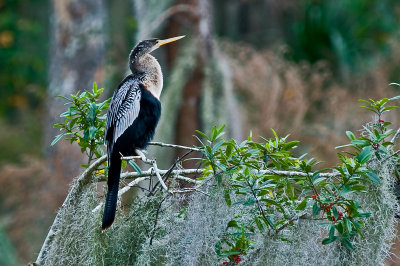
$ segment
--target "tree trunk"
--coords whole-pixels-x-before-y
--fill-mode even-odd
[[[60,121],[59,114],[65,111],[64,101],[56,97],[60,95],[68,96],[72,93],[91,88],[93,82],[103,83],[104,75],[105,39],[104,23],[106,18],[103,0],[52,0],[53,14],[51,21],[51,33],[52,39],[50,55],[49,83],[47,104],[46,108],[47,114],[45,128],[45,152],[49,167],[51,171],[61,177],[71,177],[77,174],[79,170],[80,164],[85,163],[84,157],[77,146],[73,146],[65,141],[61,141],[51,148],[50,144],[59,131],[52,129],[52,125]]]
[[[231,76],[229,66],[215,43],[213,26],[213,9],[211,0],[178,0],[162,2],[162,6],[155,1],[133,0],[138,20],[138,31],[137,38],[141,40],[150,37],[168,38],[174,36],[186,34],[188,36],[178,43],[166,46],[158,52],[157,57],[163,67],[164,79],[164,89],[161,96],[161,100],[163,108],[161,119],[156,133],[155,140],[170,143],[175,143],[187,146],[199,145],[197,139],[193,137],[196,129],[208,132],[212,125],[229,124],[226,130],[229,136],[241,138],[241,120],[236,109]],[[181,157],[185,152],[178,150],[175,154],[153,149],[162,166],[169,165],[177,156]],[[194,167],[194,161],[185,161],[184,167]]]

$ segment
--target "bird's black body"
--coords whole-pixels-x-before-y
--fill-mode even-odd
[[[161,114],[161,104],[159,100],[151,94],[137,78],[133,77],[133,75],[128,75],[121,84],[120,87],[129,86],[129,90],[134,90],[140,95],[138,101],[140,105],[140,109],[136,119],[135,118],[131,125],[127,126],[123,133],[113,145],[112,149],[114,153],[118,151],[119,158],[122,155],[126,156],[135,155],[135,149],[143,149],[147,147],[149,141],[153,138],[157,124]],[[106,133],[106,139],[107,143],[112,143],[114,127],[110,127]],[[116,91],[113,97],[114,98],[118,91]]]
[[[161,112],[161,105],[159,98],[162,88],[162,74],[160,66],[155,58],[149,55],[150,52],[165,44],[182,38],[182,36],[164,40],[152,39],[143,41],[136,45],[129,56],[129,66],[132,73],[125,78],[118,87],[113,96],[108,111],[105,132],[105,141],[107,144],[108,166],[108,189],[103,216],[102,227],[103,230],[109,227],[113,223],[115,216],[118,191],[121,169],[121,156],[127,156],[136,155],[136,149],[144,149],[153,137]]]
[[[118,191],[121,168],[121,154],[125,156],[136,155],[136,149],[145,149],[151,139],[152,139],[161,114],[161,102],[155,97],[133,75],[128,75],[121,84],[119,88],[114,94],[112,101],[116,101],[117,97],[126,94],[123,100],[120,106],[123,106],[123,103],[129,101],[129,97],[133,98],[136,97],[140,107],[137,117],[132,124],[128,125],[122,134],[115,142],[113,141],[116,131],[115,124],[106,128],[106,139],[109,153],[108,154],[109,159],[108,162],[109,167],[108,182],[108,190],[103,217],[103,223],[102,228],[105,229],[111,225],[114,220],[118,195]],[[126,93],[118,90],[127,90]],[[131,109],[127,111],[133,112]],[[135,102],[135,99],[131,101]]]

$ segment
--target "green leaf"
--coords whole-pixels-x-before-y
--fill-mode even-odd
[[[142,173],[141,169],[140,168],[133,160],[129,160],[128,163],[134,170],[140,174]]]
[[[313,206],[313,216],[317,216],[318,215],[320,211],[320,207],[318,205],[316,201]]]
[[[360,192],[364,192],[366,188],[364,185],[353,185],[352,187],[351,185],[351,190],[354,191]]]
[[[85,91],[83,92],[79,95],[79,98],[82,99],[86,97],[87,92]],[[77,94],[78,96],[79,91]],[[72,95],[71,94],[71,96],[72,96]]]
[[[382,98],[382,99],[376,102],[376,103],[378,106],[382,106],[388,102],[390,100],[387,98]]]
[[[304,198],[296,208],[296,210],[304,210],[307,204],[307,198]]]
[[[225,190],[224,197],[225,201],[229,207],[230,207],[232,203],[231,201],[230,194],[228,190]]]
[[[349,141],[354,140],[356,139],[356,138],[354,134],[350,131],[346,131],[346,133],[347,137],[351,140]]]
[[[219,127],[213,126],[213,127],[211,131],[210,137],[210,141],[214,141],[221,137],[224,133],[223,131],[225,127],[225,125],[223,125]]]
[[[223,145],[224,141],[225,140],[221,140],[219,141],[214,145],[213,145],[212,149],[212,153],[214,153]]]
[[[378,184],[380,184],[380,180],[378,176],[374,173],[376,172],[370,171],[366,173],[370,180],[375,183]]]
[[[250,206],[254,205],[256,201],[252,198],[249,198],[249,199],[243,202],[242,204],[245,206]]]
[[[285,191],[287,195],[290,199],[294,199],[296,197],[296,193],[295,193],[293,185],[292,186],[291,182],[287,182],[286,185]]]
[[[272,133],[273,131],[274,138],[275,136],[276,141],[280,141],[279,140],[278,136],[274,129],[271,128]]]
[[[63,136],[71,134],[72,133],[63,132],[65,133],[62,133],[56,136],[54,140],[52,141],[51,146],[55,145]]]
[[[288,142],[283,145],[283,149],[285,150],[289,150],[295,148],[299,142],[300,141],[290,141],[292,142]]]
[[[260,231],[261,232],[265,231],[264,230],[264,227],[260,220],[259,221],[258,217],[255,217],[254,220],[257,226]]]
[[[332,210],[335,220],[337,220],[339,215],[337,208],[334,206],[333,205]]]
[[[196,130],[196,134],[197,132],[199,134],[207,140],[209,140],[208,136],[204,133],[198,130]]]
[[[360,217],[367,218],[371,216],[371,213],[359,213],[358,217],[359,216]]]
[[[386,107],[382,109],[382,113],[385,112],[390,111],[390,110],[398,108],[398,106],[389,106],[387,107]]]
[[[335,236],[332,238],[326,238],[322,240],[322,244],[325,245],[329,244],[337,240],[338,238],[339,237]]]
[[[335,146],[335,149],[338,149],[346,147],[354,147],[354,144],[347,144],[345,145]]]
[[[369,160],[372,156],[372,148],[371,146],[367,146],[363,148],[359,155],[355,156],[355,157],[361,165],[362,164],[363,164],[369,161]]]
[[[350,193],[354,192],[352,191],[350,186],[348,185],[344,185],[340,191],[339,194],[339,196],[342,196],[349,193]]]
[[[338,225],[337,223],[335,227],[339,233],[340,234],[342,235],[344,233],[343,230],[343,224],[342,223],[338,223]]]
[[[351,232],[352,230],[352,224],[350,220],[351,219],[345,218],[344,217],[345,224],[348,232]]]
[[[230,143],[226,143],[225,146],[226,144],[225,155],[228,157],[230,157],[232,153],[233,147],[234,146]]]
[[[315,186],[322,182],[323,181],[327,179],[324,177],[320,177],[318,178],[313,181],[313,185]]]
[[[266,195],[270,193],[270,190],[266,189],[261,189],[257,192],[257,196],[260,197]]]
[[[184,206],[180,212],[179,212],[177,216],[178,218],[182,218],[186,211],[188,207],[186,205],[185,208]]]
[[[238,224],[236,220],[232,220],[228,222],[227,227],[228,228],[232,227],[239,228]]]
[[[96,127],[92,126],[90,126],[89,129],[89,140],[95,139],[95,136],[98,131],[98,129]]]
[[[284,209],[279,203],[274,200],[270,199],[261,199],[261,201],[266,202],[268,204],[269,204],[277,206],[282,213],[285,213]]]
[[[369,105],[371,104],[371,102],[367,100],[361,99],[360,99],[357,101],[365,103]]]
[[[275,229],[276,227],[275,225],[269,217],[267,217],[261,216],[262,221],[269,227],[271,227]]]
[[[369,141],[356,139],[354,140],[352,140],[351,143],[356,145],[359,146],[365,146],[369,145]]]
[[[330,225],[329,228],[330,226],[329,233],[329,239],[333,239],[335,237],[334,232],[335,234],[335,226]]]
[[[350,250],[354,250],[354,248],[352,244],[349,240],[348,238],[342,238],[342,242],[345,247]]]
[[[378,112],[374,109],[366,106],[359,106],[362,108],[366,109],[375,113],[376,113]]]

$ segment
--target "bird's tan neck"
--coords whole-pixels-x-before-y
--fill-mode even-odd
[[[147,54],[140,57],[134,64],[135,68],[138,72],[143,73],[144,77],[143,84],[149,92],[159,100],[163,85],[163,78],[161,68],[157,60],[152,55]]]

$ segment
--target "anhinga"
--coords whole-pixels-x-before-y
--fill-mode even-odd
[[[129,66],[132,73],[125,78],[120,84],[114,93],[108,111],[105,132],[105,141],[107,145],[108,165],[108,189],[103,216],[102,227],[103,230],[109,227],[114,222],[121,169],[121,155],[125,156],[136,155],[136,149],[144,149],[153,137],[161,112],[161,104],[159,99],[163,85],[163,80],[161,68],[157,60],[152,56],[149,53],[163,45],[183,38],[185,36],[180,36],[164,40],[152,39],[139,42],[132,50],[129,57]]]

